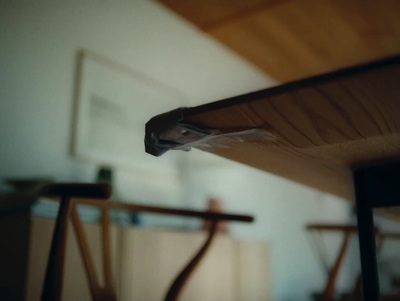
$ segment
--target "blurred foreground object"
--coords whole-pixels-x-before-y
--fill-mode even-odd
[[[107,184],[53,184],[43,187],[40,191],[40,195],[55,198],[60,198],[60,207],[53,236],[42,297],[42,301],[56,301],[61,300],[62,292],[68,224],[69,218],[71,217],[77,237],[91,292],[92,299],[96,301],[104,300],[113,301],[117,300],[112,272],[110,237],[110,222],[109,209],[123,209],[135,212],[145,212],[193,217],[209,220],[211,225],[208,231],[208,236],[205,242],[199,250],[176,278],[170,287],[165,297],[165,301],[176,301],[183,287],[209,248],[215,237],[218,223],[225,220],[247,222],[252,222],[254,217],[248,216],[173,209],[145,206],[139,206],[118,202],[103,202],[111,196],[111,186]],[[104,284],[102,287],[96,275],[92,258],[82,224],[79,217],[77,209],[78,204],[97,206],[102,210],[102,242],[103,254]]]

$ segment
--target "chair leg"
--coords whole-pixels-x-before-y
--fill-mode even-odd
[[[42,296],[41,301],[60,301],[61,299],[63,280],[65,257],[67,233],[68,222],[71,200],[67,197],[63,197],[60,202],[60,206],[57,218],[50,251]]]
[[[91,294],[93,301],[115,301],[117,300],[113,282],[112,272],[110,239],[109,216],[107,207],[102,205],[102,234],[103,254],[104,284],[103,286],[100,285],[96,274],[93,260],[90,252],[87,238],[82,223],[79,218],[76,202],[72,208],[72,220],[80,251],[85,268]]]
[[[49,197],[61,197],[60,206],[57,218],[51,246],[48,262],[44,286],[41,301],[60,301],[62,292],[64,269],[66,246],[68,222],[71,209],[71,198],[87,198],[108,199],[111,194],[111,185],[105,184],[59,183],[61,184],[50,184],[41,188],[38,195]],[[78,215],[76,211],[74,215]]]
[[[330,271],[329,276],[326,287],[323,294],[322,301],[332,301],[333,299],[334,292],[337,279],[346,254],[351,234],[350,231],[345,231],[344,236],[343,243],[335,263],[331,270]]]
[[[218,221],[212,220],[207,239],[203,245],[200,249],[192,259],[181,272],[174,281],[169,289],[166,296],[164,300],[167,301],[175,301],[177,300],[182,289],[185,284],[192,273],[196,268],[203,257],[209,248],[214,238],[217,231]]]

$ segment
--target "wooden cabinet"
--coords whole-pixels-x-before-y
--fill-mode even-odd
[[[162,300],[169,286],[180,271],[202,244],[206,237],[206,233],[196,232],[145,229],[129,227],[113,227],[111,232],[112,242],[112,253],[115,284],[119,300],[158,301]],[[271,285],[269,251],[268,245],[264,242],[249,242],[239,241],[224,235],[219,235],[213,244],[198,268],[189,280],[181,295],[180,301],[244,300],[248,301],[271,300]],[[35,301],[40,299],[46,265],[54,223],[54,220],[31,218],[30,223],[30,236],[27,285],[27,301]],[[63,300],[91,300],[87,281],[76,239],[71,226],[68,237],[63,296]],[[96,224],[84,224],[89,244],[99,277],[101,280],[101,250],[100,227]]]

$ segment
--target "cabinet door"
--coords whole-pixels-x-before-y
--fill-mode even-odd
[[[206,238],[206,233],[200,232],[195,233],[164,231],[153,231],[125,229],[123,233],[122,259],[124,263],[121,270],[122,274],[121,293],[122,301],[134,300],[159,301],[163,299],[172,281],[198,250]],[[218,236],[201,262],[198,268],[192,275],[183,290],[180,301],[206,301],[236,300],[237,288],[235,281],[236,270],[235,263],[235,242],[226,236]]]
[[[237,244],[237,261],[236,263],[238,271],[237,275],[238,291],[238,296],[240,301],[251,301],[272,300],[272,285],[270,253],[269,247],[266,242],[258,241],[239,241]]]
[[[178,274],[203,244],[207,236],[205,232],[160,231],[137,229],[128,227],[120,228],[112,227],[111,232],[114,275],[118,300],[125,301],[162,301],[170,285]],[[266,243],[260,242],[240,242],[224,235],[218,235],[198,267],[191,276],[183,290],[179,301],[253,301],[270,300],[271,293],[269,249]],[[40,300],[52,235],[54,227],[54,220],[36,218],[31,220],[31,232],[30,237],[27,294],[27,301],[36,301]],[[74,232],[70,224],[67,246],[64,281],[63,300],[91,300],[88,282]],[[102,254],[100,228],[98,224],[85,224],[85,230],[95,266],[100,282],[103,281],[101,259]]]

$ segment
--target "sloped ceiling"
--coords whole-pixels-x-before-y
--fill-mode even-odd
[[[396,0],[369,1],[357,0],[289,0],[179,0],[157,0],[194,24],[202,30],[230,48],[279,81],[286,82],[315,75],[342,68],[395,55],[400,53],[400,1]]]

